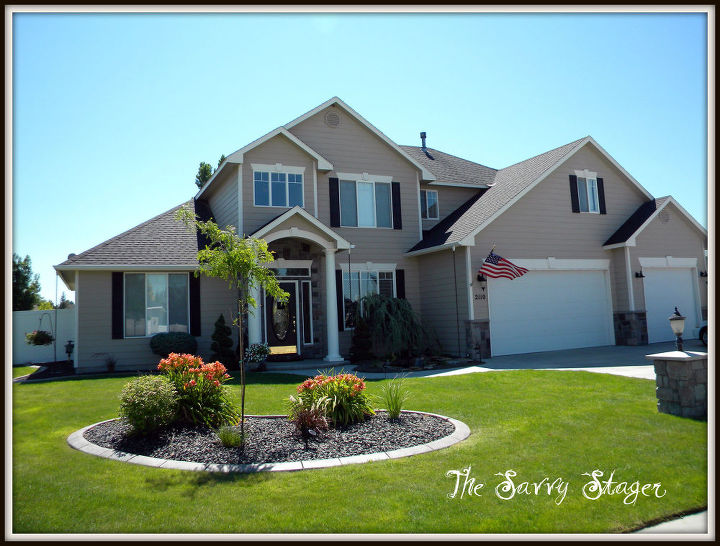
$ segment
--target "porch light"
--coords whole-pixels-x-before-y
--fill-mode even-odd
[[[74,347],[74,344],[72,340],[68,340],[68,341],[65,346],[65,351],[68,356],[68,361],[72,360],[71,359],[71,355],[73,351]]]
[[[480,282],[486,282],[487,280],[485,276],[481,273],[478,273],[477,277],[477,281]]]
[[[683,343],[682,336],[684,329],[685,321],[685,317],[680,314],[676,306],[674,314],[669,317],[670,325],[674,334],[678,338],[676,343],[678,351],[683,351]]]

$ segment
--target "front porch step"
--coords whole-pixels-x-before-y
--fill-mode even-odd
[[[304,370],[308,369],[317,370],[328,370],[333,368],[337,371],[343,368],[347,371],[349,371],[351,366],[350,362],[346,360],[341,362],[336,362],[330,363],[320,359],[308,359],[304,360],[300,360],[284,362],[266,362],[265,372],[273,372],[291,370]]]

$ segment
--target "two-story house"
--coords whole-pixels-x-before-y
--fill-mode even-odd
[[[267,341],[275,353],[340,362],[349,351],[354,309],[365,294],[378,293],[407,299],[436,334],[446,354],[496,355],[617,344],[641,344],[673,339],[666,319],[677,305],[687,317],[688,330],[696,331],[707,310],[706,231],[671,197],[655,198],[589,136],[505,168],[494,169],[427,147],[423,132],[421,146],[398,146],[337,96],[229,155],[189,203],[201,218],[213,218],[221,227],[232,225],[243,235],[265,238],[277,259],[270,265],[291,297],[285,306],[256,293],[260,307],[247,318],[249,342]],[[201,241],[174,217],[177,207],[55,266],[65,283],[75,292],[77,309],[76,367],[80,372],[101,369],[110,354],[122,368],[151,367],[156,360],[149,347],[149,338],[158,332],[185,331],[198,337],[200,355],[209,356],[213,325],[220,314],[233,318],[234,298],[221,280],[193,276]],[[530,271],[518,279],[486,279],[477,272],[493,246],[497,253]]]

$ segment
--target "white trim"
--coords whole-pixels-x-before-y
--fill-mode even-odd
[[[633,185],[644,195],[649,199],[653,199],[652,195],[643,187],[604,150],[590,135],[583,139],[567,154],[563,156],[552,166],[546,170],[537,178],[497,211],[491,217],[476,228],[459,243],[462,244],[469,244],[471,239],[474,239],[476,235],[541,182],[572,157],[589,142],[609,161],[624,175],[628,178]]]
[[[610,259],[557,259],[554,257],[549,257],[545,259],[534,259],[506,258],[515,265],[531,270],[609,270],[610,263]]]
[[[228,163],[236,163],[240,164],[244,163],[244,154],[270,139],[281,134],[318,161],[318,169],[328,171],[333,170],[333,165],[323,157],[298,138],[283,127],[278,127],[247,145],[232,153],[226,159],[197,193],[195,199],[199,198],[214,181]]]
[[[238,207],[238,219],[237,232],[240,236],[244,236],[244,222],[243,213],[244,209],[243,194],[243,177],[242,175],[243,165],[242,163],[237,166],[238,171],[237,174],[237,185],[238,191],[237,195]]]
[[[416,173],[417,191],[418,215],[418,219],[419,219],[418,223],[419,233],[418,232],[419,237],[418,241],[421,241],[423,238],[423,229],[421,207],[421,195],[420,190],[421,192],[419,173]]]
[[[76,270],[75,273],[75,286],[74,290],[75,294],[75,339],[74,348],[73,365],[74,369],[78,369],[79,365],[79,349],[80,345],[79,338],[80,329],[79,324],[80,307],[79,278],[80,272]]]
[[[290,208],[297,206],[304,208],[305,204],[304,196],[305,184],[306,179],[304,173],[306,167],[296,167],[286,166],[279,163],[272,165],[252,164],[252,168],[253,206],[260,208]],[[256,172],[263,173],[268,173],[268,205],[257,204],[256,200],[254,175]],[[272,174],[285,174],[285,205],[273,205],[273,183],[280,183],[272,181]],[[290,186],[289,175],[298,175],[302,177],[301,189],[302,193],[302,201],[300,205],[294,205],[290,205]],[[291,172],[297,170],[302,172]],[[297,185],[297,182],[292,183]]]
[[[362,263],[350,263],[350,270],[354,272],[356,271],[367,272],[372,271],[395,272],[397,268],[397,263],[382,263],[364,262]],[[343,273],[348,272],[348,266],[347,262],[342,262],[339,266]]]
[[[311,241],[326,249],[332,249],[332,242],[325,239],[314,233],[303,230],[295,227],[292,227],[288,229],[276,231],[262,237],[267,243],[280,239],[287,238],[297,238]]]
[[[338,362],[344,360],[339,351],[339,341],[337,299],[335,271],[335,250],[328,248],[324,248],[325,260],[325,300],[326,308],[325,317],[326,323],[327,349],[328,353],[323,360],[330,362]]]
[[[467,288],[468,319],[472,321],[475,315],[474,312],[473,289],[472,291],[473,283],[473,278],[471,264],[471,252],[469,247],[465,247],[466,270]]]
[[[405,256],[412,257],[452,249],[453,247],[468,246],[466,247],[475,246],[474,238],[469,242],[464,242],[464,240],[459,242],[449,243],[445,243],[441,245],[438,245],[427,248],[405,253]]]
[[[265,236],[278,226],[293,216],[298,215],[306,220],[330,238],[336,243],[338,249],[345,249],[350,248],[350,243],[328,227],[301,207],[295,206],[290,209],[268,224],[252,234],[252,237],[258,238],[262,238],[268,241],[277,239],[282,237],[275,236],[271,239]],[[329,243],[318,236],[294,227],[287,230],[282,231],[289,234],[284,236],[295,237],[301,234],[305,237],[317,242],[325,248],[329,248]],[[297,233],[297,235],[292,234]],[[312,237],[307,236],[312,235]]]
[[[339,180],[353,181],[360,182],[380,182],[389,183],[393,181],[393,176],[370,174],[366,172],[362,173],[347,173],[335,172]]]
[[[476,184],[462,183],[440,182],[429,182],[428,185],[431,186],[456,187],[476,189],[480,190],[481,189],[487,189],[491,187],[486,184]]]
[[[626,277],[627,287],[628,293],[628,297],[629,311],[634,312],[635,310],[634,291],[630,251],[629,247],[625,246]]]
[[[284,125],[285,129],[290,129],[328,107],[334,104],[337,104],[353,116],[404,158],[420,170],[424,180],[431,181],[437,180],[435,176],[418,162],[411,157],[401,148],[353,109],[336,96],[335,96],[290,122]]]
[[[697,268],[697,258],[677,258],[670,256],[664,257],[639,257],[638,260],[642,268]]]
[[[595,172],[590,171],[587,169],[583,169],[585,170],[576,170],[574,171],[576,176],[579,177],[586,178],[597,179],[597,173]]]
[[[268,164],[251,163],[252,171],[273,172],[279,173],[296,174],[304,174],[307,168],[303,166],[297,166],[283,165],[282,163]]]
[[[318,202],[317,179],[317,161],[313,159],[313,191],[314,213],[314,217],[318,219]]]
[[[303,335],[302,344],[308,346],[314,345],[314,328],[312,312],[312,284],[311,280],[302,280],[300,283],[300,295],[302,298],[302,307],[301,312],[303,312],[303,316],[301,317],[300,322],[303,326]],[[305,335],[304,312],[305,306],[308,306],[310,319],[310,342],[305,342]],[[308,292],[308,302],[304,301],[303,287],[306,283],[309,287]]]
[[[658,207],[656,209],[641,226],[636,229],[635,231],[625,242],[616,244],[603,246],[603,249],[607,250],[624,246],[637,246],[637,241],[636,240],[640,233],[658,216],[660,212],[666,208],[669,203],[672,203],[678,210],[682,214],[689,220],[694,227],[700,231],[703,236],[707,237],[708,233],[706,229],[701,226],[672,196],[662,198],[666,200]]]
[[[272,262],[267,263],[265,267],[269,268],[304,268],[310,270],[312,266],[313,260],[287,260],[282,258],[278,258]]]
[[[88,265],[58,265],[53,267],[58,271],[62,271],[107,270],[114,271],[119,269],[125,271],[186,271],[190,270],[193,271],[198,268],[198,264],[174,265],[136,265],[118,264]]]

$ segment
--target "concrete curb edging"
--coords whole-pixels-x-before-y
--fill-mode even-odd
[[[450,435],[424,444],[389,451],[327,459],[318,459],[302,461],[244,464],[215,464],[163,459],[133,454],[102,447],[92,443],[84,438],[84,432],[97,425],[116,420],[110,419],[89,425],[70,434],[67,439],[68,445],[72,448],[87,454],[114,460],[152,467],[194,471],[234,473],[277,472],[324,468],[354,464],[361,464],[373,461],[395,459],[440,450],[465,440],[470,434],[470,429],[465,423],[446,416],[426,412],[403,410],[403,413],[412,413],[428,415],[440,418],[454,424],[455,430]],[[246,417],[286,417],[276,415],[262,416],[246,415]]]

